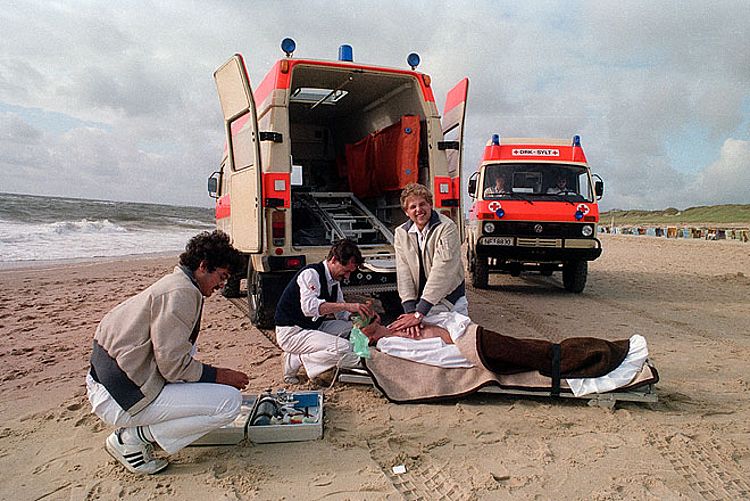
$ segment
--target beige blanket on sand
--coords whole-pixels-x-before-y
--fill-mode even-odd
[[[471,368],[442,368],[414,362],[384,354],[375,349],[370,350],[372,358],[365,361],[366,367],[372,376],[374,385],[392,402],[401,403],[427,402],[459,397],[475,393],[483,387],[493,385],[508,389],[538,390],[541,396],[548,395],[552,387],[552,379],[541,375],[538,371],[506,375],[497,375],[485,369],[477,352],[476,325],[472,324],[458,340],[456,344],[462,353],[475,367]],[[655,382],[659,379],[656,370],[645,363],[643,369],[629,384],[616,390],[622,391]],[[562,391],[569,391],[567,384],[563,379],[561,385]]]

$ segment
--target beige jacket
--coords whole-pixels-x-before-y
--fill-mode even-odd
[[[420,250],[416,235],[408,232],[413,224],[411,220],[396,228],[394,244],[396,255],[398,290],[405,312],[418,311],[426,316],[434,305],[443,303],[451,309],[457,300],[465,295],[465,282],[463,262],[461,256],[461,243],[458,228],[451,219],[433,210],[428,229],[423,259],[424,269],[427,280],[421,298],[418,294],[419,282],[419,256]]]
[[[216,369],[194,359],[191,354],[200,326],[200,319],[203,303],[203,296],[193,281],[190,271],[178,266],[173,273],[164,277],[143,291],[115,307],[101,321],[96,331],[91,359],[91,373],[93,378],[104,386],[123,409],[133,416],[153,401],[167,382],[215,382]]]

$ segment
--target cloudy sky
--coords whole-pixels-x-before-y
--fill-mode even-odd
[[[297,40],[296,58],[336,59],[339,44],[352,44],[355,61],[406,68],[405,55],[416,50],[423,60],[419,69],[431,75],[440,109],[447,91],[464,76],[471,78],[464,149],[465,167],[473,171],[489,135],[563,137],[580,134],[589,162],[607,183],[602,208],[657,208],[750,202],[750,1],[655,1],[386,1],[179,1],[137,2],[10,0],[0,10],[0,192],[4,192],[209,206],[205,180],[218,165],[223,143],[221,115],[211,72],[235,52],[243,52],[254,85],[282,54],[278,44],[287,35]]]

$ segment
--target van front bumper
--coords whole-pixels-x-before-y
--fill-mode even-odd
[[[506,260],[521,261],[550,262],[562,262],[576,260],[584,260],[589,261],[597,259],[602,253],[601,242],[596,238],[554,238],[520,237],[481,237],[478,241],[476,247],[476,255],[483,257],[492,257]]]

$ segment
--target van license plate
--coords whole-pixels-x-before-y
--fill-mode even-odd
[[[486,245],[510,246],[514,245],[513,244],[513,237],[484,237],[481,242]]]

